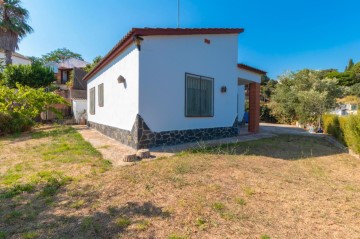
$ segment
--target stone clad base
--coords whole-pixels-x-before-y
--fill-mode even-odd
[[[88,126],[95,129],[103,134],[120,142],[133,148],[137,149],[137,146],[133,138],[133,136],[131,132],[127,130],[120,129],[115,127],[105,125],[92,122],[88,122]]]
[[[131,131],[121,129],[92,122],[88,122],[88,126],[95,129],[104,134],[114,139],[135,149],[149,148],[161,146],[166,146],[186,143],[199,141],[203,141],[230,137],[234,137],[238,135],[237,118],[235,120],[233,126],[201,129],[181,130],[158,132],[152,132],[140,115],[137,115],[136,119]]]

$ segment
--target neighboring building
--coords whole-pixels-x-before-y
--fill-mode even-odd
[[[64,61],[59,63],[55,62],[50,62],[44,65],[51,68],[55,74],[57,81],[56,83],[64,89],[65,89],[69,88],[65,85],[70,81],[70,76],[72,72],[77,75],[82,75],[81,79],[77,79],[80,77],[75,78],[74,80],[74,84],[73,88],[75,88],[81,90],[86,90],[86,84],[82,81],[82,77],[87,73],[83,70],[89,63],[75,58],[65,59]]]
[[[113,138],[136,149],[229,137],[238,136],[238,123],[242,120],[245,109],[245,91],[244,86],[248,84],[249,98],[249,121],[248,130],[253,133],[259,132],[260,87],[261,77],[265,72],[243,64],[238,64],[238,35],[244,30],[223,28],[209,29],[170,29],[134,28],[101,60],[95,68],[83,78],[87,81],[88,107],[88,125]]]
[[[357,114],[358,106],[357,104],[353,104],[349,103],[347,104],[341,104],[336,108],[332,111],[329,113],[336,115],[342,116],[351,115],[355,115]]]
[[[56,107],[66,116],[73,115],[76,122],[79,123],[81,118],[83,118],[84,112],[82,111],[86,110],[83,105],[86,104],[87,92],[86,94],[87,84],[83,81],[83,77],[86,75],[86,71],[82,69],[89,63],[75,58],[71,58],[59,63],[55,62],[50,62],[44,65],[50,67],[53,71],[57,80],[56,79],[56,83],[59,87],[58,94],[62,96],[66,99],[71,103],[71,107],[66,106]],[[57,118],[55,114],[47,113],[49,114],[42,114],[42,118],[45,120],[51,120]],[[72,85],[70,88],[67,83],[71,80],[71,74],[73,74],[73,80]]]
[[[24,56],[18,53],[14,52],[12,54],[12,64],[15,65],[29,65],[31,64],[31,60]],[[0,49],[0,59],[6,60],[5,59],[5,55],[4,51]],[[5,65],[5,62],[4,63]]]

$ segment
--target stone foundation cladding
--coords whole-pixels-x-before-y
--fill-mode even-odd
[[[235,120],[233,125],[229,127],[223,127],[199,129],[166,131],[162,132],[152,132],[140,115],[137,115],[136,119],[131,131],[121,129],[92,122],[88,123],[89,127],[95,128],[96,130],[129,146],[136,149],[149,148],[161,146],[166,146],[186,143],[191,142],[201,141],[238,136],[237,117]]]

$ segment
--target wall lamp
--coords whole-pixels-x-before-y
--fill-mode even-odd
[[[119,84],[124,83],[126,82],[125,78],[121,75],[117,78],[117,80]]]
[[[141,51],[141,41],[145,40],[139,36],[134,36],[134,38],[133,39],[136,46],[139,51]]]

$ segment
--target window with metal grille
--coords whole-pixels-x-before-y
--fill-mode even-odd
[[[95,114],[95,87],[94,87],[90,89],[90,114],[93,115]]]
[[[190,74],[187,73],[185,76],[185,117],[214,117],[214,79],[212,78]]]
[[[104,85],[103,83],[99,85],[98,86],[98,103],[99,107],[103,107],[104,105]]]

